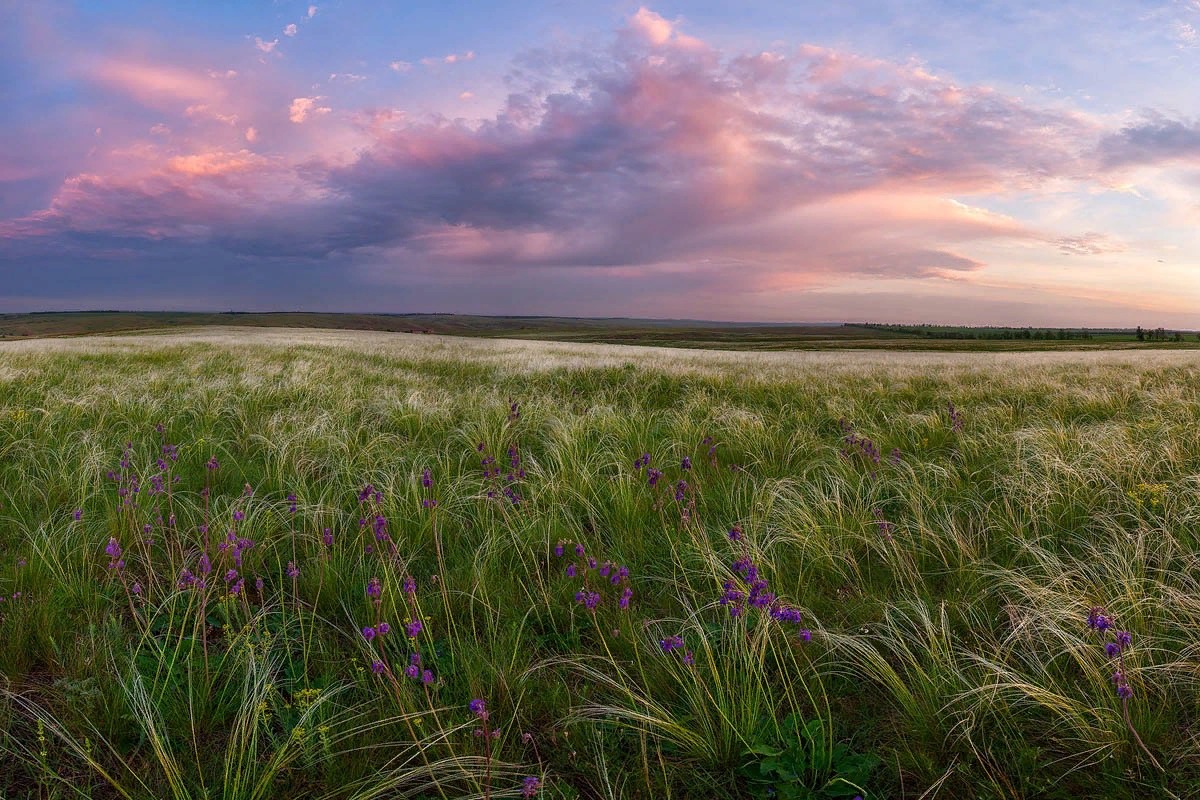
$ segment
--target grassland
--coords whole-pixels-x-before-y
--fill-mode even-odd
[[[0,315],[0,340],[139,332],[159,334],[204,327],[276,327],[331,330],[350,330],[585,343],[601,343],[684,348],[763,351],[845,349],[944,351],[1001,351],[1088,350],[1126,348],[1149,349],[1200,349],[1200,336],[1194,332],[1180,333],[1181,341],[1138,341],[1133,330],[1050,330],[837,324],[802,325],[725,323],[686,320],[608,319],[553,317],[478,316],[451,314],[358,314],[279,312],[274,313],[120,312],[95,311]]]
[[[1200,797],[1200,356],[1188,351],[993,353],[740,353],[329,331],[203,329],[150,336],[41,339],[0,344],[0,796],[10,798],[522,797],[601,798]]]

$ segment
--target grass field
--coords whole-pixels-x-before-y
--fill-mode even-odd
[[[1200,797],[1200,354],[1185,350],[1006,353],[738,353],[332,331],[220,328],[146,336],[37,339],[0,345],[0,798],[542,797],[583,798],[1080,798]]]

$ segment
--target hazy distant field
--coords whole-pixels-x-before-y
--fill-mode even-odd
[[[537,797],[591,798],[1200,797],[1200,352],[1181,350],[1013,353],[723,352],[335,331],[222,328],[156,335],[0,342],[0,797],[254,798]]]
[[[755,351],[878,349],[897,351],[1023,351],[1134,348],[1143,351],[1153,349],[1200,349],[1200,336],[1195,332],[1163,334],[1164,341],[1137,341],[1133,330],[1083,330],[931,327],[921,326],[900,327],[856,324],[767,324],[610,318],[472,316],[455,314],[372,314],[287,312],[265,313],[130,312],[52,312],[27,314],[0,314],[0,341],[43,337],[88,336],[137,332],[159,334],[213,326],[368,331],[472,337],[523,339],[573,343],[597,343]]]

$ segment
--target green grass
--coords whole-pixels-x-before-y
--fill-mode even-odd
[[[1196,797],[1200,791],[1200,368],[1190,354],[678,354],[671,351],[308,332],[286,336],[246,333],[0,345],[0,798],[519,797],[526,776],[543,782],[538,796],[569,798],[915,797]],[[798,626],[753,607],[731,617],[722,584],[747,591],[733,561],[749,558],[781,602],[804,613]],[[1133,641],[1117,663],[1085,621],[1091,606],[1103,606]],[[880,462],[848,447],[842,420],[879,447]],[[221,543],[230,531],[252,541],[239,568]],[[206,588],[179,585],[182,569],[200,576],[203,554],[213,561]],[[1122,704],[1109,677],[1121,662],[1134,694]],[[664,474],[654,489],[633,462],[644,452]],[[404,675],[414,652],[432,683]],[[598,573],[606,561],[630,571],[615,583]],[[601,596],[594,612],[575,600],[581,587]],[[125,567],[110,570],[109,540],[119,543]],[[383,620],[392,631],[368,641],[360,631]],[[117,494],[138,475],[136,506]],[[178,458],[159,468],[163,444],[178,445]],[[486,722],[467,710],[474,697],[487,702]],[[508,482],[513,447],[525,477]],[[484,455],[496,457],[500,475],[484,477]],[[947,416],[950,402],[965,416],[957,432]],[[378,605],[365,592],[372,577],[383,587]],[[684,646],[665,654],[660,642],[678,635]],[[375,517],[386,518],[386,540],[376,540]],[[367,483],[381,495],[358,500]]]

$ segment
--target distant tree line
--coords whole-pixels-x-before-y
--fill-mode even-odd
[[[1041,341],[1089,340],[1098,336],[1106,338],[1121,338],[1129,336],[1128,329],[1121,330],[1104,329],[1096,331],[1084,328],[984,327],[950,326],[924,324],[918,325],[908,325],[881,323],[855,323],[856,327],[867,328],[916,337],[932,339],[1026,340]],[[1134,334],[1137,341],[1161,342],[1171,341],[1184,342],[1184,333],[1179,331],[1169,331],[1164,328],[1146,329],[1138,325]],[[1196,333],[1196,339],[1200,342],[1200,333]]]
[[[1184,339],[1182,332],[1176,331],[1168,331],[1161,327],[1154,329],[1144,329],[1140,326],[1137,326],[1135,334],[1137,341],[1169,341],[1182,342]],[[1197,333],[1197,340],[1200,341],[1200,333]]]
[[[1039,329],[1035,328],[991,327],[983,328],[928,325],[905,325],[874,323],[862,323],[857,326],[929,339],[977,339],[1000,340],[1055,340],[1092,339],[1094,334],[1088,329]]]

